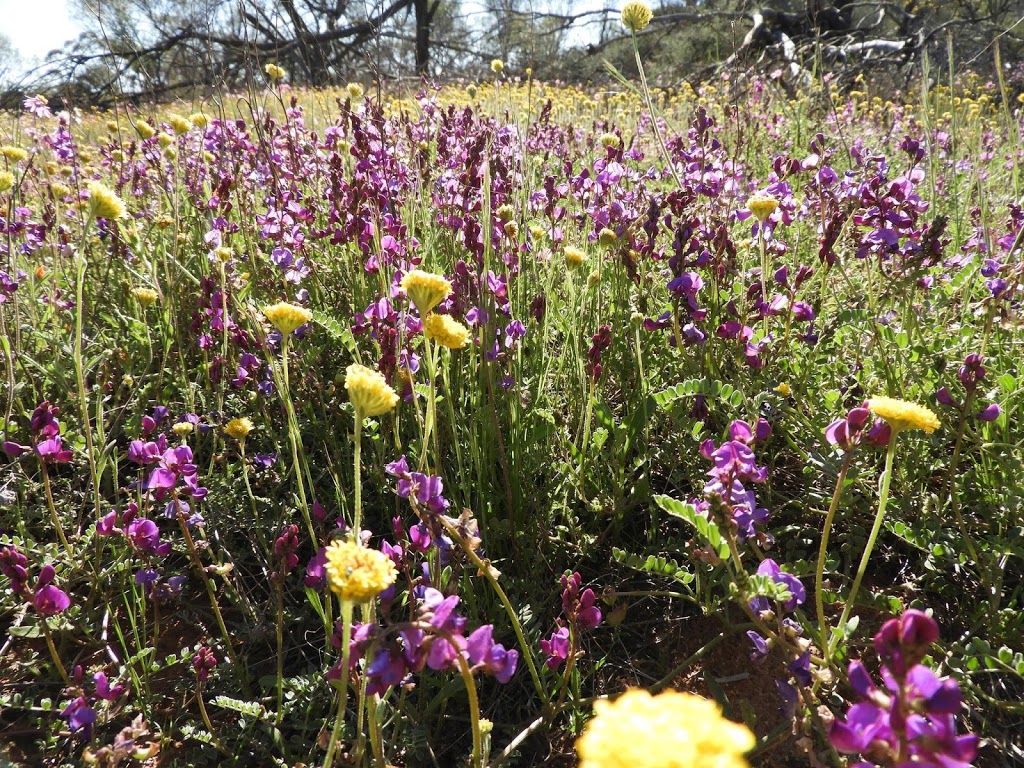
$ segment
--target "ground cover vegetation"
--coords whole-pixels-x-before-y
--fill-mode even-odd
[[[355,82],[340,90],[291,90],[284,66],[267,64],[263,89],[232,98],[96,114],[59,111],[35,97],[0,127],[0,326],[4,381],[0,517],[0,721],[8,760],[45,765],[653,765],[1008,765],[1022,757],[1021,466],[1022,110],[1000,81],[924,79],[908,92],[839,91],[825,79],[793,98],[771,74],[673,91],[650,90],[638,52],[636,76],[603,91],[550,85],[495,60],[486,82],[389,95]],[[634,44],[650,20],[643,4],[628,3],[621,19]]]

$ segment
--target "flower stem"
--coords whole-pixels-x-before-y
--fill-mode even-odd
[[[277,694],[277,710],[276,723],[280,724],[283,719],[283,599],[284,587],[283,578],[275,579],[277,590],[276,623],[276,672]]]
[[[357,410],[354,431],[354,513],[352,535],[354,541],[358,542],[361,526],[362,509],[361,488],[361,456],[362,416]]]
[[[41,461],[40,466],[42,474],[45,493],[53,524],[59,538],[68,556],[70,561],[74,561],[74,555],[65,534],[56,511],[52,493],[51,483],[45,461]]]
[[[821,647],[826,656],[826,660],[830,662],[828,650],[829,646],[830,634],[827,618],[824,611],[823,590],[823,576],[827,555],[827,550],[831,529],[841,496],[847,474],[852,461],[852,453],[846,451],[824,524],[819,551],[815,575],[815,590],[816,612],[819,624],[821,637]]]
[[[891,437],[887,451],[879,498],[879,502],[873,526],[870,533],[850,592],[847,598],[838,626],[840,630],[841,636],[845,636],[845,630],[848,618],[859,590],[881,527],[885,516],[885,510],[888,499],[898,433],[894,430]],[[830,641],[825,651],[827,659],[831,662],[832,652],[832,645]]]
[[[352,602],[341,600],[341,611],[343,627],[341,649],[341,671],[338,700],[338,709],[324,761],[323,768],[331,768],[343,725],[347,704],[348,681],[349,675],[349,662],[353,607]]]
[[[72,684],[69,676],[59,657],[45,616],[40,616],[41,624],[48,649],[52,659],[61,677],[66,685],[70,687]]]

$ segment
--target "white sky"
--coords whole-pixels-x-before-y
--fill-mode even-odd
[[[0,0],[0,32],[8,38],[23,60],[23,64],[30,65],[36,60],[41,61],[50,50],[62,48],[67,41],[78,37],[79,27],[70,17],[66,0]]]

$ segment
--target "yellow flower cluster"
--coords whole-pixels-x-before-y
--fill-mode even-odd
[[[12,146],[6,145],[8,146],[0,146],[0,154],[7,160],[13,163],[17,163],[28,158],[28,152],[20,147]]]
[[[898,399],[881,396],[867,400],[869,409],[888,423],[894,433],[912,429],[921,429],[929,433],[934,432],[940,426],[940,422],[935,413],[926,407]]]
[[[431,313],[423,320],[423,331],[426,338],[435,340],[444,347],[451,349],[461,349],[467,345],[469,337],[469,331],[464,325],[447,315]]]
[[[190,115],[188,119],[191,124],[197,128],[204,129],[207,127],[209,120],[205,114],[201,113],[195,113]]]
[[[272,63],[269,63],[265,65],[264,69],[269,79],[275,81],[283,79],[287,73],[283,68]]]
[[[355,408],[357,419],[381,415],[390,411],[397,405],[399,398],[397,394],[387,383],[382,374],[359,364],[351,364],[346,371],[345,387],[348,391],[350,400]]]
[[[346,85],[346,90],[350,98],[354,101],[358,101],[362,99],[365,93],[365,91],[362,85],[356,82],[352,82]]]
[[[159,297],[157,291],[151,288],[143,287],[139,287],[132,289],[131,293],[142,306],[147,307],[155,303]]]
[[[245,439],[251,431],[255,428],[253,422],[247,417],[240,417],[229,420],[224,428],[227,435],[240,441]]]
[[[326,569],[329,588],[343,601],[360,604],[368,602],[394,583],[397,577],[396,569],[390,558],[379,551],[367,548],[351,541],[335,541],[326,548]]]
[[[493,73],[498,74],[502,73],[504,69],[504,62],[499,59],[494,59],[491,63],[490,67]]]
[[[451,293],[452,284],[442,275],[433,274],[418,269],[414,269],[405,275],[401,282],[401,286],[419,311],[421,318],[425,316]]]
[[[10,190],[14,187],[17,178],[11,172],[5,171],[0,171],[0,193],[6,192]]]
[[[755,746],[756,739],[749,729],[724,718],[716,704],[693,694],[668,690],[654,697],[643,689],[631,689],[614,701],[600,700],[594,704],[595,716],[576,743],[581,768],[745,768],[748,764],[743,754]]]
[[[106,186],[98,182],[90,182],[87,187],[89,194],[89,202],[91,213],[96,217],[110,219],[119,219],[127,215],[127,209],[122,199]]]
[[[147,140],[151,138],[156,134],[156,130],[148,123],[140,119],[135,125],[136,132],[143,140]]]
[[[621,12],[621,20],[623,25],[631,32],[637,32],[641,31],[647,27],[653,18],[653,13],[647,4],[636,0],[626,3]]]
[[[183,134],[189,132],[192,128],[192,123],[186,118],[180,115],[173,114],[168,117],[168,122],[176,134]]]
[[[761,223],[765,222],[778,207],[778,201],[773,197],[769,195],[753,195],[748,199],[747,208]]]
[[[312,312],[306,308],[285,302],[280,302],[276,304],[268,306],[263,309],[264,314],[277,330],[286,335],[291,333],[301,326],[309,322],[312,318]]]
[[[584,251],[571,245],[564,246],[564,256],[567,267],[571,270],[574,270],[580,266],[586,261],[587,257]]]

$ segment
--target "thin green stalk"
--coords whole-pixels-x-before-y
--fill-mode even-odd
[[[362,416],[357,410],[355,419],[354,436],[354,516],[352,532],[352,539],[358,543],[361,527],[362,508],[361,491],[361,454]]]
[[[852,462],[852,452],[846,452],[843,460],[829,508],[825,518],[815,573],[815,606],[821,634],[821,648],[827,652],[830,636],[830,632],[826,615],[824,611],[823,590],[823,576],[827,555],[828,544],[833,521],[842,493],[848,471]]]
[[[72,683],[68,674],[59,657],[45,616],[40,616],[41,624],[48,649],[52,659],[61,677],[66,685],[70,687]]]
[[[341,646],[341,677],[338,689],[338,709],[326,753],[323,768],[331,768],[343,725],[347,704],[350,647],[353,610],[353,603],[341,599],[341,612],[343,628]]]
[[[52,522],[59,538],[69,558],[69,562],[74,562],[74,555],[71,548],[57,514],[53,498],[51,484],[45,460],[40,462],[40,467],[42,475],[45,494]]]
[[[884,519],[888,496],[898,435],[898,431],[893,430],[887,451],[879,498],[879,502],[873,526],[869,535],[852,588],[847,598],[838,626],[841,637],[845,636],[845,630],[850,613],[854,605],[874,547]],[[830,641],[824,650],[826,660],[831,666],[833,647]]]

